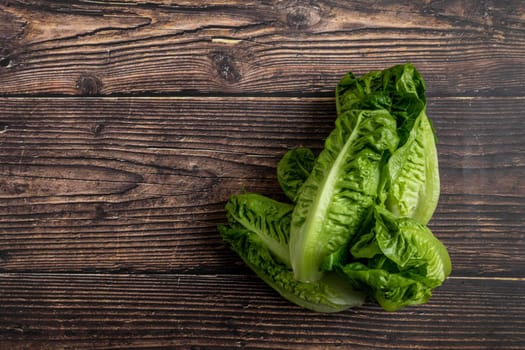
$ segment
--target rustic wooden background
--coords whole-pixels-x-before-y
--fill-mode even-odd
[[[267,348],[329,349],[525,349],[525,4],[522,0],[366,1],[131,1],[0,1],[0,349]],[[335,118],[333,90],[340,77],[350,69],[357,74],[409,61],[414,63],[428,82],[428,112],[438,131],[443,196],[430,227],[449,248],[455,271],[427,304],[388,314],[372,303],[338,314],[316,314],[291,305],[252,274],[222,242],[215,226],[225,221],[223,206],[230,193],[248,189],[281,199],[275,176],[276,162],[287,149],[301,145],[319,149]]]

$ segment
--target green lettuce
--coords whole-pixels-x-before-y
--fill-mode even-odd
[[[384,309],[392,311],[408,305],[413,305],[427,302],[432,290],[440,285],[451,274],[451,265],[449,256],[445,247],[432,233],[428,227],[411,218],[405,217],[398,217],[383,207],[377,206],[372,210],[369,220],[364,226],[360,237],[352,244],[350,251],[352,258],[360,262],[352,262],[341,268],[356,289],[369,291]]]
[[[406,177],[402,178],[402,171],[398,171],[400,181],[389,181],[384,179],[385,165],[396,151],[405,145],[425,107],[424,86],[422,78],[412,65],[399,65],[384,71],[371,72],[358,79],[351,72],[341,80],[336,89],[336,103],[338,116],[335,129],[328,137],[323,150],[315,162],[311,173],[301,188],[297,200],[292,220],[290,244],[292,265],[297,279],[304,281],[315,281],[323,276],[323,269],[332,266],[334,260],[339,260],[345,249],[348,242],[356,233],[372,205],[382,198],[395,206],[395,195],[388,196],[388,189],[400,183],[408,184]],[[412,168],[407,164],[411,159],[405,157],[406,161],[398,168],[391,166],[392,170]]]
[[[277,166],[277,178],[281,188],[286,196],[293,202],[296,203],[300,189],[312,171],[315,161],[315,156],[312,150],[304,147],[300,147],[292,149],[286,153],[279,162]]]
[[[391,156],[385,168],[386,173],[383,177],[384,181],[381,197],[388,209],[397,215],[410,217],[424,224],[429,222],[438,204],[440,189],[440,184],[438,162],[434,131],[429,120],[424,111],[422,111],[408,136],[407,142]]]
[[[432,294],[430,288],[421,283],[405,277],[399,274],[389,272],[381,268],[370,268],[360,262],[356,262],[347,265],[343,268],[343,272],[347,275],[352,285],[359,290],[363,290],[369,295],[374,298],[383,309],[387,311],[396,311],[401,308],[406,306],[423,304],[429,301]]]
[[[280,187],[293,204],[279,202],[261,195],[250,193],[232,196],[226,206],[229,224],[218,227],[223,238],[257,275],[290,301],[314,311],[333,312],[362,304],[364,293],[379,303],[385,310],[394,311],[406,306],[425,303],[451,273],[451,263],[447,250],[426,225],[436,209],[440,190],[435,130],[426,114],[425,85],[422,77],[410,63],[379,71],[374,71],[357,78],[350,72],[336,86],[336,102],[337,116],[334,129],[325,140],[324,148],[317,157],[310,149],[300,147],[286,152],[277,165],[277,177]]]
[[[336,312],[363,304],[365,294],[357,291],[351,286],[334,273],[327,274],[320,280],[313,283],[307,283],[296,280],[289,264],[289,258],[281,255],[288,251],[289,225],[291,217],[290,205],[253,193],[231,196],[226,206],[229,221],[229,225],[219,225],[219,230],[224,240],[258,276],[285,298],[298,305],[319,312]]]
[[[283,264],[290,265],[288,242],[291,217],[293,206],[253,193],[248,193],[234,196],[231,196],[225,207],[230,223],[238,224],[250,232],[254,233]]]
[[[324,259],[344,246],[358,229],[368,210],[375,203],[380,177],[383,151],[396,148],[398,140],[395,132],[396,122],[386,110],[358,111],[346,113],[337,119],[335,129],[326,140],[324,149],[318,157],[310,175],[304,183],[298,196],[292,219],[290,242],[290,259],[297,279],[307,282],[316,281],[322,277],[321,265]]]
[[[425,84],[423,78],[411,64],[405,64],[396,66],[383,71],[373,71],[358,79],[350,72],[339,82],[336,91],[336,106],[339,114],[343,113],[348,110],[361,109],[385,109],[392,113],[398,124],[397,133],[400,139],[399,147],[391,156],[384,170],[387,173],[383,175],[380,197],[388,209],[400,216],[409,216],[424,224],[428,223],[434,212],[438,203],[440,188],[438,161],[435,140],[435,132],[426,114]]]

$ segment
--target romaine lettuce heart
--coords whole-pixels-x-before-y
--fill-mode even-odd
[[[393,151],[397,145],[396,122],[387,110],[367,111],[347,111],[336,120],[336,127],[326,140],[324,149],[317,159],[310,175],[301,188],[293,214],[290,241],[290,257],[296,279],[307,282],[319,280],[322,276],[321,266],[324,259],[347,244],[358,229],[369,209],[375,202],[380,178],[382,159],[385,151]]]

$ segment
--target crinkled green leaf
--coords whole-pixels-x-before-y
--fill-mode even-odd
[[[387,310],[394,310],[405,306],[423,303],[427,301],[431,294],[431,290],[439,286],[451,274],[451,263],[446,249],[443,245],[426,226],[410,218],[396,216],[380,206],[376,206],[370,223],[366,224],[372,231],[362,234],[351,248],[351,255],[357,259],[365,259],[358,263],[351,263],[343,267],[343,271],[352,281],[354,286],[358,286],[362,290],[368,290],[373,297]]]
[[[386,207],[396,215],[410,217],[425,225],[431,218],[438,204],[440,189],[439,168],[434,133],[429,120],[423,111],[418,118],[414,127],[410,132],[406,143],[391,156],[385,168],[385,185],[381,196],[385,202]]]
[[[361,263],[357,262],[343,266],[343,271],[354,288],[364,291],[371,296],[387,311],[394,311],[406,306],[422,304],[426,303],[432,295],[432,290],[422,283],[406,277],[400,274],[392,273],[386,270],[370,268]]]
[[[236,227],[220,226],[219,229],[224,239],[230,246],[258,276],[282,296],[293,303],[314,311],[323,312],[336,312],[360,305],[364,302],[364,293],[356,291],[352,286],[334,274],[329,274],[319,281],[312,283],[301,282],[295,279],[292,270],[280,261],[276,259],[258,235],[242,227]]]
[[[294,278],[293,272],[287,263],[288,259],[278,256],[284,251],[288,251],[289,226],[291,213],[289,205],[281,203],[260,195],[251,193],[231,197],[226,207],[229,219],[229,226],[225,225],[219,226],[219,231],[225,241],[259,277],[284,297],[294,303],[315,311],[324,312],[336,312],[362,304],[364,300],[364,293],[356,291],[347,283],[333,273],[325,276],[322,280],[311,283],[300,282]]]
[[[296,202],[299,190],[306,180],[314,167],[315,157],[313,151],[307,148],[301,147],[290,150],[286,153],[279,162],[277,168],[277,178],[282,190],[285,194],[292,202]]]
[[[282,203],[256,193],[246,193],[237,195],[231,196],[225,207],[229,218],[230,223],[238,223],[250,231],[258,235],[261,240],[275,256],[288,266],[290,265],[288,241],[289,241],[291,216],[293,206],[286,203]]]
[[[396,122],[385,109],[375,111],[347,111],[336,120],[336,127],[326,140],[324,149],[317,159],[310,175],[302,187],[297,200],[292,219],[290,243],[290,258],[297,279],[304,281],[316,281],[322,277],[321,266],[326,257],[344,247],[355,233],[369,209],[375,202],[380,175],[383,153],[388,150],[393,150],[397,145]]]
[[[385,209],[380,207],[375,207],[375,221],[374,232],[376,241],[382,253],[390,260],[395,263],[399,271],[410,277],[423,283],[432,288],[439,286],[451,272],[451,262],[446,248],[432,233],[428,227],[410,218],[404,217],[397,217]]]
[[[336,89],[336,104],[338,115],[350,110],[373,110],[384,109],[389,111],[394,117],[397,123],[397,129],[400,139],[399,146],[403,145],[406,141],[411,130],[417,118],[426,106],[425,85],[422,77],[412,64],[395,65],[382,71],[372,71],[357,79],[351,72],[341,79]]]

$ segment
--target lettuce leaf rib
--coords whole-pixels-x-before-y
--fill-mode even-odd
[[[336,127],[326,140],[324,149],[317,159],[310,175],[301,188],[293,214],[290,241],[290,258],[296,278],[302,281],[316,281],[324,275],[320,268],[324,259],[344,246],[356,231],[367,212],[368,208],[374,203],[379,182],[382,153],[386,150],[395,148],[398,141],[396,133],[396,122],[386,110],[376,111],[352,111],[344,114],[336,120]]]

